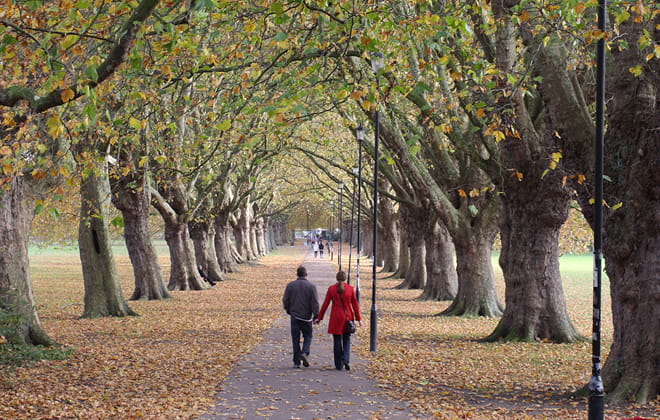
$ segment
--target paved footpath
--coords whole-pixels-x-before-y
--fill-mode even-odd
[[[305,420],[322,419],[415,419],[422,418],[410,410],[404,402],[388,399],[362,369],[366,363],[354,350],[351,354],[351,371],[337,371],[334,367],[332,352],[332,337],[327,332],[328,311],[322,324],[315,328],[310,357],[310,367],[297,369],[293,367],[288,315],[283,314],[265,334],[263,342],[257,345],[253,351],[243,357],[220,385],[220,391],[216,396],[217,403],[214,410],[200,417],[200,419],[261,419],[284,420],[301,419]],[[306,257],[304,264],[308,271],[308,277],[317,287],[321,305],[328,286],[334,284],[336,266],[327,258],[315,258],[311,251]],[[353,339],[353,347],[360,339],[368,340],[368,322],[364,322]],[[362,302],[363,319],[368,310]]]

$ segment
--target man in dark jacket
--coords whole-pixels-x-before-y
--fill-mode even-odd
[[[317,318],[319,311],[319,306],[317,290],[315,285],[308,281],[306,268],[300,265],[297,270],[297,279],[289,283],[285,290],[283,298],[283,305],[286,313],[290,315],[291,334],[293,346],[293,359],[294,367],[299,368],[302,360],[303,366],[308,367],[309,365],[308,359],[313,335],[313,321]],[[300,339],[301,333],[303,338],[303,345],[301,350],[300,343]]]

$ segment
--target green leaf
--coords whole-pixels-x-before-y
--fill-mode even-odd
[[[479,211],[475,205],[472,204],[468,206],[468,208],[470,211],[473,217],[476,217],[478,215]]]
[[[85,73],[93,82],[97,82],[98,80],[98,75],[97,68],[93,66],[91,66],[86,68]]]
[[[223,131],[229,130],[231,127],[231,120],[227,119],[226,119],[218,126],[218,130]]]
[[[276,41],[283,41],[287,40],[287,36],[286,34],[282,32],[278,32],[273,38]]]
[[[141,122],[137,119],[133,117],[130,117],[129,120],[129,126],[135,130],[138,131],[141,129]]]
[[[110,221],[111,225],[116,227],[123,228],[124,226],[124,221],[122,217],[120,216],[118,216],[116,217]]]

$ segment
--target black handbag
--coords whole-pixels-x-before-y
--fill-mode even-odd
[[[349,319],[348,319],[344,327],[344,334],[354,334],[356,331],[356,325],[354,321]],[[349,318],[349,315],[345,305],[344,306],[344,301],[340,294],[340,301],[342,302],[342,306],[346,315],[346,318]]]
[[[352,334],[356,332],[356,326],[354,321],[350,320],[348,320],[345,325],[344,332],[344,334]]]

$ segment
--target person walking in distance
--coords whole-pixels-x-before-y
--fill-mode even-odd
[[[361,318],[359,306],[353,287],[345,283],[346,279],[346,275],[344,271],[339,271],[336,276],[337,283],[329,287],[327,291],[317,319],[315,322],[317,324],[321,322],[328,307],[332,303],[328,327],[328,333],[333,335],[333,342],[334,362],[336,370],[350,370],[350,359],[351,333],[346,331],[346,325],[348,321],[357,321],[361,327]]]
[[[299,368],[302,362],[303,366],[308,367],[309,363],[308,359],[310,351],[313,335],[313,323],[319,315],[319,308],[318,295],[316,286],[307,279],[307,269],[303,266],[297,267],[297,279],[291,282],[286,286],[283,298],[283,308],[290,317],[291,333],[293,348],[293,362],[295,368]],[[300,342],[301,334],[303,338],[303,344],[301,349]]]

